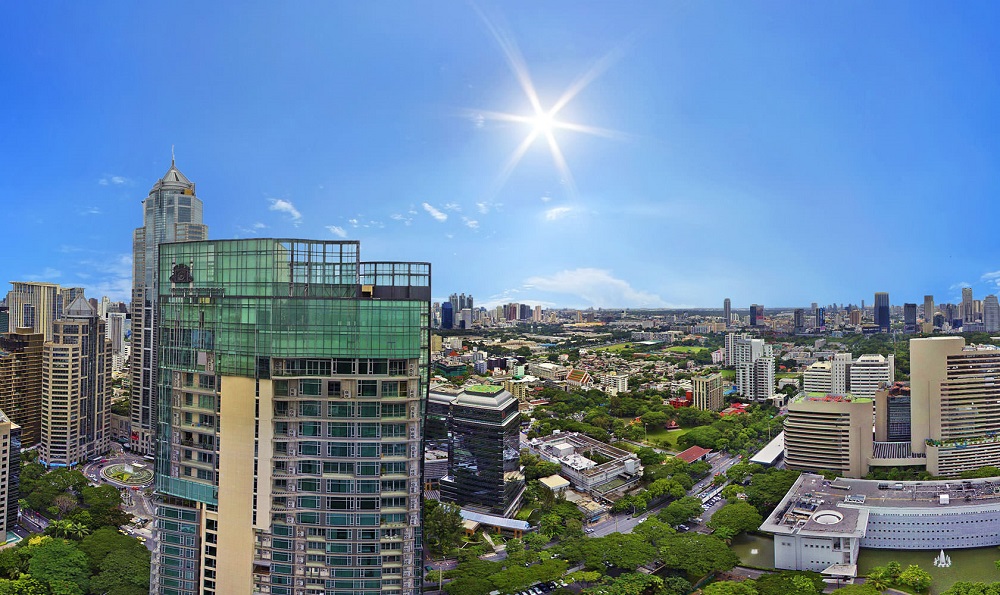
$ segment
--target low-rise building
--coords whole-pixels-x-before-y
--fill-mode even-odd
[[[560,475],[568,479],[576,490],[589,493],[596,488],[619,478],[626,481],[637,480],[641,477],[643,468],[637,456],[630,452],[610,446],[604,443],[579,433],[559,433],[543,438],[538,438],[531,441],[531,451],[548,461],[560,464],[561,468]],[[588,457],[593,452],[606,462],[599,463]]]

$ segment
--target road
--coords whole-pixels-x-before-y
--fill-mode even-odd
[[[101,469],[112,464],[130,463],[142,465],[150,469],[153,464],[140,455],[124,452],[120,445],[113,444],[111,453],[101,461],[89,462],[78,468],[94,486],[109,484],[118,488],[122,492],[123,510],[141,521],[146,521],[141,528],[125,527],[124,529],[131,535],[143,538],[148,549],[153,550],[156,545],[151,529],[151,524],[155,511],[155,507],[150,498],[145,495],[142,489],[132,489],[119,482],[107,479],[101,475]],[[48,524],[48,520],[30,511],[22,511],[19,522],[25,530],[25,535],[44,531]]]

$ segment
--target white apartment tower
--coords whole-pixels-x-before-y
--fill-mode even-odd
[[[854,361],[850,368],[850,392],[857,398],[874,398],[875,393],[883,383],[892,384],[895,378],[894,355],[890,354],[886,357],[873,354],[865,354]]]

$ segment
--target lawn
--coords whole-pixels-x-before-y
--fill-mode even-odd
[[[719,370],[725,380],[734,380],[736,376],[736,370]]]
[[[668,348],[667,347],[667,351],[679,353],[698,353],[709,350],[705,347],[691,346],[673,346]]]
[[[627,343],[621,343],[598,348],[595,349],[595,351],[607,351],[615,353],[623,351],[628,349],[632,349],[635,344],[631,342]]]
[[[676,451],[679,450],[677,444],[677,440],[689,430],[683,429],[679,429],[669,430],[661,428],[647,431],[647,441],[663,448]]]

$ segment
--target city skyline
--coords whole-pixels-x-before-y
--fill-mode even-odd
[[[998,152],[993,111],[999,94],[987,59],[998,44],[988,29],[998,9],[985,3],[952,11],[929,4],[805,6],[639,4],[574,10],[568,3],[364,6],[253,7],[239,23],[223,8],[187,3],[165,12],[157,7],[70,7],[57,13],[30,5],[14,6],[10,17],[22,24],[3,41],[0,63],[14,92],[3,98],[9,152],[2,165],[14,243],[30,246],[5,266],[8,281],[43,281],[87,288],[87,295],[128,301],[132,280],[130,236],[140,202],[167,168],[175,144],[178,168],[198,184],[212,238],[303,237],[362,240],[373,259],[406,252],[435,266],[437,302],[460,290],[477,296],[477,306],[514,302],[560,307],[718,307],[727,296],[738,309],[751,303],[799,305],[870,300],[875,291],[888,291],[894,306],[932,294],[937,302],[961,303],[961,287],[971,286],[977,298],[996,292],[1000,275],[986,236],[967,233],[969,218],[950,217],[946,204],[959,193],[985,219],[996,213],[992,199],[1000,185],[989,169]],[[148,32],[171,16],[188,23],[172,43],[150,43]],[[884,241],[893,228],[879,222],[923,220],[925,233]],[[54,214],[77,221],[51,234]]]

